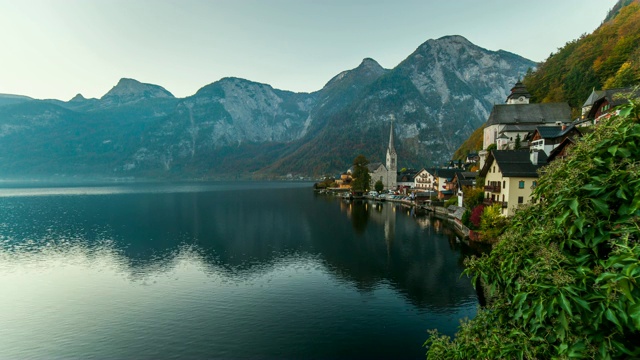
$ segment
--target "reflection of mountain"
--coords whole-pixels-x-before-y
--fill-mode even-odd
[[[467,300],[475,294],[468,280],[459,278],[461,270],[459,249],[451,248],[454,241],[430,227],[422,229],[415,220],[389,203],[376,206],[361,202],[347,203],[314,195],[307,187],[296,189],[254,189],[184,193],[138,193],[92,196],[41,196],[0,199],[0,249],[7,251],[38,251],[51,245],[77,244],[98,250],[107,244],[126,266],[133,277],[170,269],[181,256],[197,256],[209,267],[208,271],[234,279],[253,276],[280,264],[288,257],[310,257],[321,262],[337,276],[366,291],[383,283],[391,285],[418,306],[444,307]],[[25,247],[26,239],[33,239],[33,244]]]

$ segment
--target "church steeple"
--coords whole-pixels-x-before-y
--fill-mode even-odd
[[[393,121],[393,118],[391,122],[390,132],[390,136],[386,159],[386,164],[388,171],[396,173],[397,169],[397,154],[394,145]]]
[[[506,102],[508,104],[528,104],[531,96],[523,83],[519,78],[515,85],[511,90],[511,92],[508,96]]]

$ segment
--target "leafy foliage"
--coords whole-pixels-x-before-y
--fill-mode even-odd
[[[454,341],[433,331],[425,344],[429,347],[427,359],[542,358],[637,358],[640,354],[640,213],[640,104],[631,104],[621,109],[620,115],[600,123],[596,131],[588,135],[571,149],[568,156],[547,166],[533,194],[535,203],[516,213],[505,233],[490,255],[468,261],[466,273],[486,284],[494,295],[494,301],[472,320],[463,322]]]
[[[484,129],[484,124],[478,128],[470,135],[468,139],[464,141],[452,156],[452,159],[457,160],[464,160],[468,154],[472,152],[476,152],[482,149]]]
[[[384,185],[382,181],[381,180],[377,180],[375,184],[374,183],[374,188],[377,192],[381,192],[384,188]]]
[[[484,189],[480,186],[463,186],[463,205],[468,209],[473,209],[482,203],[484,199]],[[482,184],[485,182],[483,180]]]
[[[451,198],[447,199],[444,203],[444,207],[447,207],[451,205],[457,205],[458,201],[458,197],[456,196],[452,196]]]
[[[590,35],[584,35],[576,40],[569,42],[555,54],[551,54],[547,60],[539,66],[535,72],[528,72],[523,81],[532,95],[532,102],[557,102],[566,101],[578,114],[578,109],[588,97],[593,88],[597,89],[630,86],[640,83],[640,5],[636,2],[621,8],[613,20],[604,23]]]
[[[370,175],[367,166],[370,163],[364,155],[358,155],[353,162],[354,170],[352,175],[353,181],[351,186],[353,191],[368,191],[370,184]]]
[[[471,211],[470,222],[472,226],[470,228],[474,230],[480,228],[481,221],[481,217],[483,213],[484,209],[484,205],[481,204],[472,209],[472,213]]]
[[[482,232],[483,237],[490,240],[497,239],[499,235],[503,232],[507,224],[507,220],[502,214],[502,208],[501,204],[494,204],[490,206],[484,207],[480,220],[480,229]]]

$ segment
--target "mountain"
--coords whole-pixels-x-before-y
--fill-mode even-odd
[[[504,101],[508,91],[522,74],[535,64],[518,56],[504,51],[493,52],[476,46],[461,36],[448,36],[440,39],[427,41],[395,68],[386,72],[378,71],[379,77],[365,87],[344,109],[327,117],[327,125],[315,137],[306,139],[305,144],[270,169],[276,173],[296,173],[299,168],[310,168],[315,173],[345,170],[350,166],[355,154],[362,153],[371,161],[383,161],[388,139],[391,119],[395,120],[396,147],[400,166],[417,168],[439,164],[448,160],[455,149],[481,124],[485,121],[493,104]],[[327,91],[327,86],[320,93]]]
[[[122,105],[136,102],[147,99],[160,98],[175,98],[172,94],[162,87],[157,85],[142,83],[133,79],[122,78],[119,82],[100,99],[104,106]]]
[[[593,89],[603,89],[632,86],[640,83],[640,1],[620,0],[608,15],[608,20],[592,33],[569,42],[539,66],[535,72],[531,72],[522,80],[532,94],[532,102],[568,102],[577,116],[580,108]]]
[[[29,97],[25,96],[18,95],[4,94],[0,94],[0,106],[19,103],[28,101],[33,99]]]
[[[364,59],[356,68],[342,72],[329,80],[323,88],[313,93],[297,93],[275,89],[268,85],[237,78],[225,78],[205,86],[189,97],[177,98],[160,86],[124,78],[100,99],[88,99],[79,94],[67,102],[56,100],[36,100],[0,107],[0,169],[5,176],[46,176],[50,174],[78,175],[208,178],[246,176],[268,178],[287,174],[308,175],[334,174],[346,170],[357,155],[363,154],[373,162],[383,160],[388,140],[390,123],[394,121],[396,145],[400,167],[424,167],[447,161],[460,143],[485,120],[493,104],[504,101],[510,88],[534,63],[517,55],[502,51],[490,51],[477,46],[459,35],[426,41],[394,69],[385,69],[372,59]]]

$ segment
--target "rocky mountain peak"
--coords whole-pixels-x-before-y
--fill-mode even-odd
[[[385,70],[378,62],[371,58],[364,58],[358,68],[356,69],[363,70],[367,70],[376,73],[382,74]]]
[[[325,85],[324,90],[345,86],[351,86],[360,83],[363,85],[369,84],[388,71],[381,66],[378,62],[370,58],[364,58],[359,66],[353,69],[344,71],[334,77]]]
[[[122,77],[116,86],[115,86],[100,99],[107,102],[107,103],[122,104],[134,102],[145,99],[156,98],[175,98],[172,94],[161,86],[150,84],[142,83],[136,80]]]
[[[70,101],[71,102],[78,102],[87,100],[81,93],[77,93]]]

